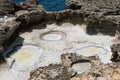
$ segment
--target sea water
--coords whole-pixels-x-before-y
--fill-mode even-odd
[[[65,2],[65,0],[39,0],[39,4],[43,6],[47,11],[58,11],[66,9]],[[26,0],[13,0],[13,2],[17,3],[25,1]]]

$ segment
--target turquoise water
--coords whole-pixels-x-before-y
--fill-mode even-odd
[[[43,5],[44,8],[48,11],[58,11],[66,9],[65,2],[65,0],[39,0],[39,4],[42,5]],[[17,3],[25,1],[26,0],[12,0]]]

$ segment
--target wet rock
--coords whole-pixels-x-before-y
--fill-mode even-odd
[[[33,4],[38,4],[38,0],[26,0],[28,3]]]

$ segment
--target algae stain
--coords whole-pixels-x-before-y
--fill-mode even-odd
[[[34,56],[38,56],[36,55],[37,51],[36,53],[35,49],[30,48],[27,48],[19,50],[12,55],[13,59],[14,58],[18,64],[22,64],[30,61],[34,59],[36,57]],[[35,54],[34,55],[34,53],[35,53]]]
[[[95,54],[97,54],[101,51],[97,48],[93,48],[86,50],[85,54],[86,53]]]

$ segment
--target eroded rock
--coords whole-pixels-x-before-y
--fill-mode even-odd
[[[37,26],[38,25],[43,22],[49,22],[50,20],[54,22],[61,22],[69,18],[69,19],[73,19],[73,20],[75,23],[74,24],[81,24],[80,21],[84,20],[85,23],[87,23],[87,33],[92,34],[96,34],[100,32],[104,33],[105,34],[114,35],[116,32],[117,30],[119,33],[120,29],[119,24],[120,15],[119,8],[120,0],[115,0],[113,4],[113,1],[111,0],[99,0],[101,1],[93,0],[89,1],[89,0],[86,1],[82,0],[75,0],[69,3],[69,0],[68,1],[66,4],[67,4],[69,9],[57,12],[47,12],[40,6],[32,5],[24,3],[19,4],[17,8],[19,7],[18,14],[16,11],[16,13],[18,22],[14,21],[7,22],[5,25],[1,24],[0,31],[0,40],[1,46],[0,50],[1,54],[3,50],[4,49],[2,45],[4,44],[3,42],[8,39],[9,39],[19,25],[19,21],[21,24],[22,25],[26,25],[29,29],[29,26],[27,25],[32,24],[32,25],[37,22],[38,22]],[[81,80],[97,80],[111,80],[118,79],[120,78],[119,73],[120,68],[119,68],[118,64],[112,64],[114,63],[108,64],[103,64],[98,57],[98,55],[93,55],[89,57],[86,57],[80,56],[75,53],[72,54],[68,53],[69,54],[65,54],[61,55],[61,63],[59,64],[52,64],[48,66],[44,67],[40,67],[31,72],[29,80],[72,80],[76,79]],[[77,63],[85,63],[88,62],[91,64],[91,68],[88,70],[87,70],[81,74],[77,74],[77,72],[76,71],[72,69],[72,66]],[[120,50],[118,46],[115,45],[112,50],[113,54],[113,61],[119,61]],[[19,10],[24,10],[24,14],[23,11],[21,15],[21,12]],[[3,58],[2,55],[0,56],[1,60]],[[76,17],[77,19],[77,20],[75,19]]]
[[[10,40],[9,39],[14,32],[18,27],[19,26],[19,22],[13,21],[9,21],[9,22],[4,23],[6,24],[0,24],[0,45],[1,43],[0,52],[0,60],[3,60],[3,53],[5,45],[9,42],[6,42]],[[4,48],[3,46],[4,44]]]
[[[0,0],[0,15],[11,14],[9,13],[14,13],[14,6],[12,2],[13,1],[7,0]]]
[[[120,44],[114,44],[111,46],[112,54],[111,60],[116,62],[120,61]]]
[[[24,14],[21,14],[20,12],[16,14],[20,16],[19,17],[18,16],[17,21],[19,21],[23,24],[21,25],[25,24],[23,25],[33,24],[33,21],[35,23],[40,22],[43,17],[44,17],[45,11],[43,7],[41,6],[34,5],[26,4],[27,3],[19,5],[21,7],[22,11],[23,9],[26,10]]]
[[[58,64],[52,64],[48,66],[44,67],[42,67],[38,68],[31,72],[31,74],[29,80],[119,80],[120,78],[119,74],[120,69],[119,65],[115,63],[105,64],[101,63],[101,62],[98,57],[96,54],[96,56],[88,57],[78,56],[77,54],[73,53],[66,53],[68,54],[63,54],[61,57],[62,63]],[[91,68],[89,69],[88,69],[80,74],[76,72],[76,70],[72,68],[72,65],[78,63],[85,63],[88,62],[91,64]]]
[[[79,12],[84,15],[85,19],[85,20],[87,23],[88,24],[87,31],[88,34],[94,34],[101,33],[109,35],[115,35],[116,31],[119,31],[120,32],[119,22],[120,14],[119,10],[120,0],[115,0],[114,2],[111,0],[98,0],[100,1],[94,0],[89,0],[91,1],[87,0],[88,1],[80,0],[66,0],[66,4],[68,7],[69,8],[75,10],[77,9],[78,11]],[[76,7],[79,5],[79,8]]]
[[[77,56],[77,54],[73,53],[75,54],[69,53],[65,54],[64,53],[61,57],[61,61],[63,61],[59,64],[52,64],[48,66],[44,67],[41,67],[31,72],[31,74],[29,80],[70,80],[71,78],[72,77],[76,75],[76,71],[73,69],[72,68],[72,64],[75,62],[85,62],[83,61],[88,62],[89,62],[89,59],[86,58],[81,56]]]

